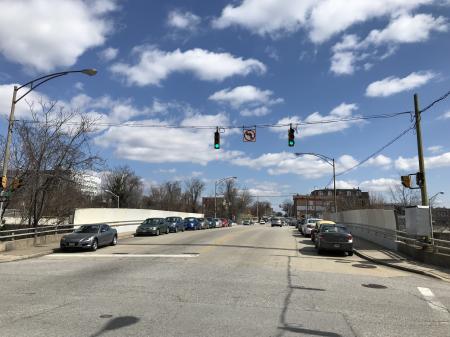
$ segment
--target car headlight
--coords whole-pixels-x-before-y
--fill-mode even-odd
[[[92,237],[85,238],[80,241],[92,241],[94,238],[94,236],[90,236]]]
[[[159,228],[155,227],[152,227],[152,230],[157,230]]]

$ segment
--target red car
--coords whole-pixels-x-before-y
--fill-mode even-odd
[[[228,219],[224,218],[220,219],[222,220],[222,227],[229,227],[229,223]]]

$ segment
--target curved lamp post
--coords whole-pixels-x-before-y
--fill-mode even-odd
[[[103,190],[108,193],[109,193],[115,197],[117,198],[117,208],[120,208],[119,200],[119,198],[120,200],[119,195],[116,194],[109,190]]]
[[[9,161],[10,151],[10,147],[12,135],[12,131],[14,122],[15,105],[32,91],[41,85],[53,79],[70,74],[75,73],[81,73],[89,76],[93,76],[97,74],[97,70],[93,69],[84,69],[80,70],[76,70],[60,72],[49,74],[32,80],[20,86],[14,86],[11,109],[10,111],[7,138],[5,150],[5,155],[3,160],[2,177],[2,190],[1,194],[3,195],[5,189],[7,184],[7,174]],[[23,88],[29,86],[29,88],[24,94],[17,98],[17,94],[19,90]],[[0,209],[1,215],[3,212],[3,202],[2,200]]]
[[[214,196],[214,218],[217,218],[217,186],[221,183],[227,180],[236,179],[238,178],[236,177],[232,176],[234,177],[228,177],[220,179],[215,181]]]
[[[309,155],[314,156],[322,160],[327,163],[333,167],[333,180],[334,200],[334,212],[336,215],[337,211],[337,206],[336,187],[336,182],[335,165],[335,161],[334,159],[324,155],[315,153],[295,153],[296,157],[297,156]]]

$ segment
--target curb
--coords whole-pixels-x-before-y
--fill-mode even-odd
[[[5,261],[1,261],[0,259],[0,263],[4,263],[15,262],[17,261],[30,259],[39,257],[51,254],[53,253],[53,250],[49,251],[48,251],[32,254],[30,255],[16,256],[16,258],[9,260]]]
[[[413,268],[406,267],[388,263],[377,259],[375,259],[367,255],[360,253],[357,249],[353,249],[354,254],[358,256],[371,262],[389,267],[405,271],[422,275],[430,277],[441,280],[441,281],[450,282],[450,279],[442,277],[433,273],[422,270],[420,270]]]

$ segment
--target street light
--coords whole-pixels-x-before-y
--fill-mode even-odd
[[[5,149],[5,155],[3,160],[2,181],[5,181],[5,185],[7,180],[7,174],[9,161],[11,140],[14,121],[14,117],[15,107],[18,102],[32,91],[38,87],[46,82],[58,77],[64,76],[68,74],[75,73],[82,73],[89,76],[93,76],[97,74],[97,70],[93,69],[84,69],[80,70],[77,70],[60,72],[54,73],[37,78],[22,85],[18,87],[14,86],[11,108],[9,118],[9,123],[8,128],[7,139]],[[29,89],[21,96],[17,99],[17,94],[19,90],[29,85]],[[0,214],[2,214],[3,208],[3,200],[0,207]],[[1,193],[2,197],[6,186],[3,186]]]
[[[440,195],[442,195],[445,193],[443,192],[439,192],[437,193],[428,199],[429,211],[429,217],[431,232],[431,237],[432,243],[434,246],[434,239],[432,218],[432,203],[435,198]]]
[[[119,195],[117,195],[111,191],[109,190],[103,190],[108,193],[109,193],[115,197],[117,198],[117,208],[120,208],[119,203]]]
[[[217,218],[217,188],[218,184],[227,180],[236,179],[238,178],[236,177],[232,176],[234,177],[228,177],[220,179],[215,181],[214,196],[214,218]]]
[[[335,163],[335,159],[324,155],[315,153],[295,153],[296,156],[311,155],[316,157],[322,160],[327,163],[333,167],[333,181],[334,199],[334,213],[337,214],[336,185]]]

